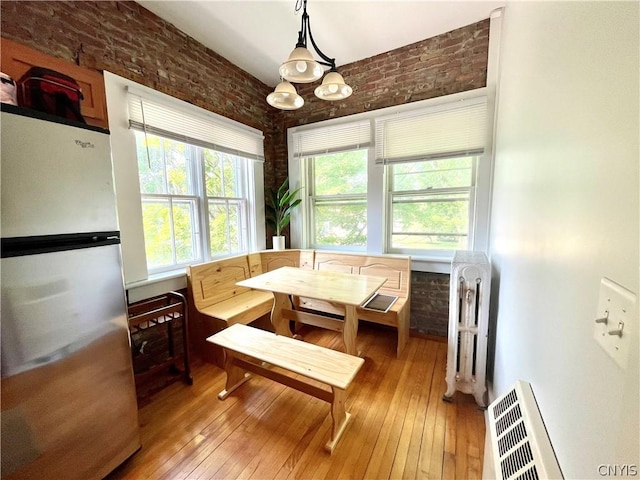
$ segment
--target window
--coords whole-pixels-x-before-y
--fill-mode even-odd
[[[336,126],[309,130],[293,137],[293,148],[298,161],[304,165],[305,175],[301,180],[304,216],[306,220],[305,237],[307,246],[313,248],[335,248],[359,250],[365,250],[367,245],[367,224],[368,164],[371,129],[370,122],[350,122]]]
[[[487,166],[488,159],[484,152],[489,133],[487,129],[487,99],[483,92],[468,92],[382,110],[290,129],[289,140],[291,154],[289,165],[294,182],[297,174],[303,186],[308,186],[308,205],[299,214],[302,218],[292,219],[292,243],[305,248],[323,248],[360,249],[375,253],[403,253],[418,257],[449,260],[453,250],[479,248],[488,222],[488,195],[490,170]],[[341,141],[343,131],[368,133],[360,139],[360,148],[354,148],[354,141]],[[300,230],[299,241],[294,242],[294,224]]]
[[[391,215],[388,244],[390,251],[411,251],[467,249],[469,245],[470,207],[474,175],[475,156],[457,158],[397,164],[388,167],[390,179],[390,202]]]
[[[146,252],[148,268],[153,270],[176,265],[184,265],[202,259],[201,244],[198,237],[199,229],[199,202],[196,171],[195,148],[187,144],[153,135],[146,135],[138,130],[136,137],[138,163]]]
[[[206,195],[207,217],[209,225],[209,237],[210,257],[240,253],[248,251],[247,238],[247,214],[248,202],[246,190],[246,159],[210,150],[203,150]]]
[[[310,166],[310,188],[311,244],[315,247],[352,247],[365,249],[367,240],[367,149],[329,154],[306,159]]]
[[[147,263],[149,273],[157,273],[216,258],[247,252],[257,243],[255,229],[250,227],[256,217],[255,186],[252,165],[262,158],[262,136],[241,127],[184,112],[151,99],[129,94],[130,125],[135,133]]]

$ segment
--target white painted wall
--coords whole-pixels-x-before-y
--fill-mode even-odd
[[[627,370],[621,370],[592,339],[600,279],[605,276],[639,294],[639,135],[640,7],[638,2],[586,2],[513,2],[506,6],[501,41],[490,253],[500,291],[492,300],[493,316],[497,320],[492,399],[501,394],[518,379],[531,382],[565,478],[599,478],[598,464],[640,463],[639,432],[638,313],[628,331],[632,336],[632,352]]]

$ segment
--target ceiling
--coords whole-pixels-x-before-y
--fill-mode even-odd
[[[489,17],[493,10],[504,5],[505,1],[464,0],[416,1],[394,0],[308,0],[307,7],[312,32],[317,45],[327,56],[335,58],[338,66],[360,60],[438,35]],[[194,0],[138,0],[138,3],[268,85],[275,86],[279,81],[278,68],[295,46],[303,12],[294,12],[296,0],[222,0],[216,1]]]

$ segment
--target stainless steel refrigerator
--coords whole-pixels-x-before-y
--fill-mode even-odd
[[[136,397],[130,349],[110,148],[109,131],[3,104],[1,116],[1,321],[1,479],[99,479],[105,476],[140,447]]]

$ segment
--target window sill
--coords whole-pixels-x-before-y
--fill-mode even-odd
[[[453,253],[450,257],[439,257],[417,256],[411,255],[412,271],[449,274],[451,271],[451,262],[453,257]]]
[[[131,303],[157,296],[172,291],[183,289],[187,287],[186,276],[186,270],[183,268],[162,273],[149,275],[147,279],[126,284],[127,296],[129,302]]]

